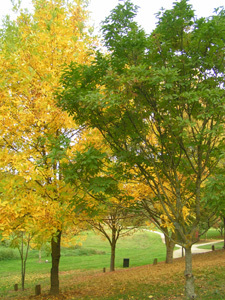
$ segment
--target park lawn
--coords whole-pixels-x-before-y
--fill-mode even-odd
[[[210,228],[207,232],[200,237],[201,241],[202,242],[206,240],[212,240],[223,239],[223,236],[220,235],[219,231],[213,228]]]
[[[62,300],[145,300],[149,299],[158,300],[180,300],[184,299],[184,258],[177,258],[172,265],[168,265],[163,262],[161,262],[156,265],[149,265],[124,269],[119,269],[115,272],[108,272],[104,273],[100,270],[60,272],[61,284],[61,292],[59,296],[49,296],[45,286],[41,296],[33,296],[30,290],[30,296],[20,293],[10,293],[16,299],[33,299],[40,300],[44,299],[53,300],[57,299]],[[224,270],[225,264],[225,250],[219,250],[206,253],[193,255],[193,265],[196,287],[196,291],[199,296],[199,300],[225,300],[225,274]],[[11,299],[8,296],[3,299]]]
[[[213,244],[214,245],[214,249],[218,249],[216,250],[221,249],[222,249],[224,245],[224,242],[223,241],[218,243]],[[197,247],[200,249],[212,249],[212,244],[209,244],[210,245],[205,245]]]
[[[62,255],[60,261],[60,272],[66,276],[75,270],[81,274],[88,270],[92,270],[95,272],[101,270],[105,267],[107,272],[109,270],[110,258],[110,249],[108,241],[97,235],[91,231],[84,233],[85,241],[82,237],[82,246],[78,246],[69,248],[62,248]],[[116,255],[116,268],[122,268],[124,258],[130,258],[130,267],[151,264],[156,257],[160,261],[165,261],[166,249],[159,235],[145,230],[140,230],[132,235],[119,239],[117,244]],[[40,284],[49,291],[51,261],[51,257],[43,252],[42,263],[38,263],[38,251],[32,250],[28,259],[27,263],[25,288],[30,292],[36,284]],[[21,278],[20,280],[21,264],[20,259],[16,259],[12,260],[5,260],[0,262],[0,271],[1,275],[0,280],[0,298],[7,295],[10,297],[13,293],[12,291],[14,284],[18,283],[20,287]]]
[[[62,255],[60,263],[60,283],[61,291],[64,293],[61,299],[97,299],[102,300],[109,299],[114,300],[137,299],[150,299],[153,294],[154,299],[182,299],[184,281],[183,277],[184,267],[184,263],[175,274],[173,273],[176,269],[173,264],[171,272],[171,266],[161,263],[156,266],[152,267],[153,258],[158,258],[158,261],[164,261],[166,249],[159,235],[148,231],[138,230],[134,235],[122,238],[118,242],[116,254],[116,272],[109,274],[110,249],[108,241],[102,239],[101,236],[94,234],[92,231],[85,233],[86,239],[82,241],[82,246],[78,246],[71,248],[62,248]],[[49,290],[51,261],[50,256],[43,255],[43,262],[38,264],[38,251],[32,250],[27,263],[26,288],[24,292],[13,292],[13,286],[16,282],[20,284],[20,260],[0,261],[0,268],[1,275],[0,280],[0,299],[27,299],[28,296],[34,295],[34,288],[36,284],[41,284],[43,294],[47,295]],[[205,285],[206,279],[210,281],[210,289],[206,288],[206,292],[203,299],[225,300],[224,287],[221,292],[221,286],[224,286],[224,260],[223,262],[200,271],[197,276],[198,284],[197,290],[202,290]],[[122,269],[123,259],[130,258],[130,269]],[[166,266],[168,273],[155,275],[154,271],[158,268],[163,270]],[[106,273],[101,272],[103,267],[106,267]],[[43,299],[55,299],[48,296]],[[218,291],[215,296],[213,290]],[[99,282],[102,277],[103,283]],[[217,286],[213,288],[214,282]],[[176,264],[180,260],[176,259]],[[155,280],[157,280],[157,290]],[[102,295],[107,294],[107,298]],[[49,262],[45,263],[46,258]],[[123,284],[119,281],[122,280]]]

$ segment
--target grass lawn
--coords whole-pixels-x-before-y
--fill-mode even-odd
[[[221,249],[223,248],[224,244],[224,242],[218,242],[220,243],[215,243],[214,246],[216,250]],[[208,245],[199,246],[198,248],[201,249],[212,249],[212,244]]]
[[[60,272],[67,274],[74,270],[78,270],[82,273],[86,270],[101,270],[105,267],[107,271],[109,270],[110,260],[110,251],[109,242],[100,236],[95,234],[91,231],[85,233],[86,239],[82,243],[82,247],[62,248],[60,263]],[[130,258],[130,267],[139,266],[153,263],[154,258],[156,258],[160,261],[165,261],[166,249],[159,235],[148,231],[144,231],[140,230],[133,235],[119,239],[117,244],[116,255],[116,260],[115,264],[117,269],[122,267],[124,258]],[[46,286],[49,290],[51,258],[44,253],[42,255],[42,263],[38,263],[38,251],[32,250],[31,249],[27,263],[26,280],[25,288],[29,289],[40,283],[42,286]],[[19,259],[15,259],[13,260],[5,260],[0,262],[0,271],[1,275],[0,280],[0,299],[3,295],[5,297],[8,292],[13,289],[14,284],[18,283],[20,285],[21,280],[20,276],[21,268],[21,263]],[[45,262],[46,258],[49,262]]]
[[[34,296],[34,289],[29,289],[24,293],[20,292],[9,292],[3,299],[14,299],[57,300],[144,300],[150,299],[157,300],[184,300],[184,258],[177,258],[172,265],[167,265],[163,262],[156,265],[149,265],[124,269],[119,269],[115,272],[108,272],[104,273],[100,270],[85,270],[81,271],[77,270],[60,273],[60,282],[61,292],[59,296],[49,296],[47,287],[43,285],[42,296]],[[220,250],[202,254],[197,254],[193,256],[193,266],[195,278],[196,292],[198,295],[198,300],[225,300],[225,274],[224,270],[225,264],[225,251]]]
[[[110,249],[108,241],[104,240],[92,232],[85,233],[87,237],[81,246],[70,248],[62,248],[62,254],[60,264],[60,285],[61,293],[59,297],[52,297],[48,295],[50,284],[50,279],[51,257],[43,254],[43,262],[38,264],[38,252],[34,250],[30,251],[30,256],[27,263],[27,269],[25,291],[13,291],[14,284],[18,282],[20,290],[20,266],[21,264],[19,259],[9,260],[0,262],[0,299],[14,299],[18,300],[27,299],[33,299],[40,300],[44,299],[89,300],[143,300],[147,299],[162,300],[183,299],[184,279],[184,258],[176,259],[173,265],[166,265],[164,262],[166,249],[159,235],[148,231],[138,231],[134,235],[122,238],[118,242],[116,253],[116,272],[108,272],[110,260]],[[225,300],[225,274],[224,270],[225,264],[225,251],[219,250],[204,254],[193,256],[193,264],[196,280],[196,292],[201,295],[198,299],[219,300]],[[38,297],[33,297],[35,284],[41,284],[42,296]],[[125,269],[122,268],[124,258],[130,258],[130,267]],[[158,258],[159,263],[155,266],[152,265],[154,258]],[[107,272],[103,274],[102,267],[106,267]],[[47,258],[49,263],[44,263]]]
[[[223,236],[220,235],[219,231],[213,228],[210,228],[205,234],[201,236],[201,241],[215,239],[213,240],[219,239],[223,239]]]

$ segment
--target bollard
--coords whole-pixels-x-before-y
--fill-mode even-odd
[[[155,258],[153,262],[153,265],[157,265],[157,258]]]
[[[39,284],[40,285],[36,285],[35,288],[35,295],[40,295],[41,293],[41,285]]]
[[[123,259],[123,268],[129,267],[129,260],[130,259],[127,258]]]
[[[104,266],[103,271],[104,274],[106,272],[106,268]]]
[[[14,291],[18,291],[18,284],[15,284],[14,287]]]
[[[216,250],[215,249],[215,246],[213,244],[212,246],[212,251]]]

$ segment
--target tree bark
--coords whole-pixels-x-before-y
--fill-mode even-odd
[[[59,294],[59,271],[60,253],[61,234],[61,231],[58,231],[58,234],[56,238],[52,238],[51,243],[51,251],[52,261],[51,276],[50,281],[51,283],[50,294],[53,295]]]
[[[26,290],[25,289],[25,282],[26,268],[26,264],[28,256],[28,254],[30,243],[30,235],[28,235],[27,248],[26,247],[25,257],[24,254],[24,232],[22,232],[21,249],[21,250],[19,249],[20,254],[21,258],[21,277],[22,291]]]
[[[21,247],[21,277],[22,291],[24,291],[25,287],[25,280],[24,265],[24,234],[22,231]]]
[[[173,263],[173,253],[175,245],[174,241],[172,241],[165,233],[164,237],[165,235],[166,252],[166,263],[171,264]]]
[[[185,281],[186,279],[185,286],[185,291],[186,299],[196,299],[196,296],[194,288],[194,277],[192,273],[192,258],[191,247],[187,247],[186,249],[185,247]]]
[[[224,226],[223,231],[224,229],[224,246],[223,247],[225,251],[225,217],[223,217]]]
[[[116,244],[116,240],[114,232],[113,232],[112,236],[111,247],[111,258],[110,265],[110,269],[111,273],[113,271],[115,271],[115,258]]]
[[[41,263],[42,253],[41,248],[39,251],[39,263]]]

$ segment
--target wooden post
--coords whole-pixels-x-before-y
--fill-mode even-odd
[[[184,257],[184,248],[182,246],[182,257]]]
[[[104,274],[106,272],[106,268],[104,266],[103,271]]]
[[[215,249],[215,246],[213,244],[212,246],[212,251],[216,250]]]
[[[157,265],[157,258],[155,258],[153,262],[153,265]]]
[[[14,291],[18,291],[18,284],[15,284],[14,287]]]
[[[40,295],[41,293],[41,285],[39,284],[40,285],[36,285],[35,288],[35,295]]]

